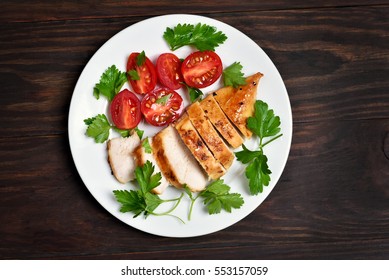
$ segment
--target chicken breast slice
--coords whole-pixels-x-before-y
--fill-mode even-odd
[[[223,165],[225,169],[228,169],[231,165],[234,159],[234,155],[232,151],[227,146],[206,116],[199,102],[195,102],[187,108],[187,113],[191,122],[214,156],[216,160],[217,160]]]
[[[252,133],[247,127],[247,119],[254,114],[254,104],[256,100],[257,90],[259,81],[263,75],[259,72],[246,78],[246,85],[243,85],[237,88],[234,88],[230,86],[221,88],[212,94],[214,98],[218,103],[225,114],[229,119],[240,131],[244,137],[249,138],[251,137]]]
[[[158,132],[152,139],[152,146],[157,164],[165,177],[172,185],[178,188],[182,188],[185,184],[193,192],[198,192],[204,190],[208,182],[208,178],[201,167],[183,142],[175,129],[170,125]]]
[[[145,138],[141,143],[134,151],[133,153],[135,157],[137,166],[142,166],[148,161],[149,161],[153,164],[154,168],[154,172],[153,174],[159,173],[160,171],[161,175],[160,185],[150,191],[155,194],[162,194],[169,185],[169,183],[166,179],[164,175],[159,167],[155,158],[155,154],[152,148],[152,139],[150,138]],[[148,141],[149,145],[150,143],[151,151],[146,151],[145,147],[141,144],[145,141]]]
[[[210,94],[199,103],[201,107],[210,121],[216,129],[232,148],[238,148],[243,144],[244,140],[228,119],[216,101],[211,94]]]
[[[135,159],[132,154],[135,149],[140,143],[140,139],[137,133],[133,133],[130,137],[125,138],[119,137],[110,139],[107,143],[108,159],[112,172],[115,178],[121,183],[127,183],[135,178],[134,171],[136,167]]]
[[[189,149],[193,155],[203,168],[209,176],[209,177],[213,179],[217,179],[224,175],[226,171],[224,167],[216,160],[204,142],[201,138],[191,122],[186,112],[175,125],[175,127],[184,143]]]

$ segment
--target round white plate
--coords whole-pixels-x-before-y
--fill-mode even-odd
[[[69,112],[69,138],[72,155],[77,169],[84,183],[96,200],[109,212],[118,219],[135,228],[156,235],[171,237],[188,237],[204,235],[218,231],[230,226],[239,221],[256,209],[266,198],[272,190],[279,179],[287,161],[292,137],[292,116],[289,98],[283,81],[276,67],[265,53],[257,44],[244,34],[236,29],[222,22],[209,18],[200,16],[179,14],[154,17],[137,23],[121,31],[111,38],[96,52],[84,68],[74,89]],[[96,144],[93,139],[85,135],[86,127],[83,120],[104,113],[108,116],[108,103],[103,96],[97,101],[93,95],[93,88],[99,81],[101,74],[109,67],[114,64],[120,71],[125,71],[127,58],[131,52],[140,52],[144,50],[147,56],[154,62],[160,53],[171,52],[162,35],[168,26],[172,28],[180,23],[208,24],[225,33],[228,39],[216,49],[225,68],[236,61],[240,62],[246,76],[259,72],[264,74],[258,89],[257,98],[267,102],[270,108],[274,109],[275,114],[280,116],[283,136],[265,147],[265,153],[268,157],[269,168],[272,172],[270,185],[264,188],[264,192],[254,196],[249,195],[248,183],[244,173],[245,166],[236,161],[224,177],[224,182],[231,187],[231,192],[237,192],[243,195],[245,203],[240,209],[233,209],[231,214],[224,211],[219,214],[209,215],[202,203],[202,199],[198,199],[194,207],[191,220],[187,221],[188,209],[191,202],[186,195],[177,209],[173,213],[185,221],[185,225],[177,219],[169,216],[149,216],[145,219],[143,215],[133,218],[133,213],[123,213],[119,212],[120,206],[113,194],[114,189],[132,189],[136,187],[132,183],[121,184],[111,175],[111,171],[107,161],[106,144]],[[173,52],[180,58],[184,58],[196,49],[189,47],[183,47]],[[145,136],[152,136],[159,130],[142,122],[139,128],[145,130]],[[171,187],[161,197],[170,198],[179,196],[182,192]],[[222,86],[220,81],[202,90],[206,94]],[[246,140],[245,145],[254,150],[257,143],[255,137],[251,140]],[[178,91],[184,98],[185,105],[189,104],[186,92],[182,89]],[[162,212],[165,206],[160,206],[156,211]],[[118,136],[112,131],[109,138]],[[122,88],[131,88],[127,83]]]

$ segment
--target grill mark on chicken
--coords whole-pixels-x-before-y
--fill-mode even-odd
[[[252,132],[247,128],[247,121],[248,117],[253,115],[254,111],[254,104],[256,99],[258,82],[264,74],[258,72],[246,78],[246,84],[238,89],[231,87],[224,87],[218,90],[213,94],[214,98],[220,106],[220,107],[228,118],[239,130],[246,138],[250,138],[252,136]]]
[[[236,148],[242,145],[243,139],[226,116],[213,97],[213,94],[210,94],[199,103],[201,107],[205,113],[207,118],[213,125],[220,134],[232,148]]]
[[[231,166],[234,158],[234,154],[232,152],[227,146],[215,128],[209,120],[206,115],[199,102],[195,102],[187,108],[187,113],[189,117],[190,121],[205,145],[209,148],[215,159],[219,162],[227,169]]]
[[[175,127],[181,138],[193,155],[209,176],[209,177],[213,179],[217,179],[221,177],[226,171],[224,167],[216,160],[208,148],[202,140],[200,136],[192,124],[186,112],[181,118],[175,125]]]

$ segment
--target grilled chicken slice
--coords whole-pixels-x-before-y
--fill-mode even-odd
[[[175,127],[184,143],[189,149],[193,155],[203,168],[209,176],[209,177],[213,179],[217,179],[224,175],[226,171],[224,167],[216,160],[205,144],[192,124],[187,114],[184,114],[180,119],[175,125]]]
[[[126,183],[134,179],[134,171],[136,167],[135,159],[132,154],[136,147],[139,146],[140,142],[139,136],[134,132],[130,137],[124,138],[120,137],[111,139],[107,142],[108,157],[108,161],[110,165],[113,174],[118,181],[122,183]]]
[[[161,178],[160,185],[150,191],[155,194],[162,194],[169,185],[169,183],[161,171],[156,161],[153,149],[150,150],[152,151],[146,151],[146,150],[141,143],[134,151],[133,153],[135,157],[137,166],[141,166],[145,164],[148,160],[149,161],[154,165],[154,171],[153,175],[159,172],[161,173]],[[152,147],[152,140],[151,138],[147,138],[148,140],[143,140],[142,142],[143,144],[143,141],[148,141],[151,147]]]
[[[210,94],[199,103],[201,107],[210,121],[223,138],[226,140],[231,147],[236,148],[242,145],[244,140],[243,139],[238,132],[231,123],[221,109],[218,104],[213,97],[212,94]]]
[[[187,113],[191,122],[214,156],[216,160],[217,160],[223,165],[225,169],[228,169],[231,165],[234,159],[234,155],[232,152],[221,138],[211,123],[207,118],[199,102],[195,102],[187,108]]]
[[[208,179],[201,167],[183,142],[175,129],[171,126],[167,126],[153,137],[152,142],[152,146],[157,163],[166,179],[175,187],[180,188],[186,184],[191,191],[194,192],[202,191],[207,186]]]
[[[246,85],[241,86],[237,88],[234,88],[230,86],[222,88],[218,90],[212,94],[214,98],[218,103],[226,115],[231,121],[240,131],[244,137],[251,138],[252,133],[247,127],[247,121],[248,117],[252,116],[254,112],[254,104],[256,100],[257,89],[259,81],[263,74],[259,73],[255,74],[246,78]]]

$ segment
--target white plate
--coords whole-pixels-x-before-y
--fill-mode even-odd
[[[83,181],[93,196],[104,208],[121,221],[137,229],[156,235],[171,237],[187,237],[204,235],[218,231],[230,226],[239,221],[256,209],[266,198],[272,190],[279,179],[287,161],[292,137],[292,116],[289,98],[281,76],[272,62],[262,49],[253,41],[241,32],[225,23],[206,17],[180,14],[155,17],[137,23],[121,31],[106,42],[92,57],[81,74],[74,90],[69,111],[69,138],[72,155],[77,169]],[[244,175],[244,166],[235,161],[229,171],[224,177],[225,182],[230,186],[232,191],[241,193],[245,201],[244,205],[239,209],[233,209],[232,213],[225,212],[215,215],[208,215],[200,199],[195,204],[191,220],[187,221],[189,200],[186,195],[174,214],[182,218],[186,223],[182,223],[177,219],[167,216],[149,216],[146,220],[143,215],[133,219],[133,213],[123,213],[119,211],[120,205],[115,199],[112,191],[116,189],[130,189],[136,187],[129,183],[124,185],[117,182],[112,175],[107,161],[106,144],[96,144],[93,139],[85,135],[86,127],[83,120],[101,113],[107,114],[108,103],[103,96],[97,101],[93,96],[93,87],[99,80],[102,73],[111,65],[116,65],[121,71],[125,71],[127,58],[130,53],[144,50],[147,56],[154,62],[160,53],[170,52],[167,44],[162,37],[166,27],[173,27],[180,23],[204,23],[215,27],[226,34],[228,39],[216,49],[223,62],[224,67],[228,66],[238,60],[243,67],[244,75],[251,75],[258,71],[264,74],[259,86],[257,98],[267,102],[281,119],[281,129],[283,136],[265,147],[265,153],[268,157],[268,164],[272,172],[270,185],[265,187],[264,192],[256,196],[251,196],[248,191],[247,180]],[[184,58],[195,49],[188,47],[183,47],[174,52],[179,58]],[[140,128],[145,130],[145,136],[152,136],[158,130],[141,122]],[[176,197],[182,192],[170,187],[162,197]],[[202,91],[207,93],[222,86],[220,81]],[[256,144],[255,139],[244,142],[249,147],[254,148]],[[181,96],[186,96],[186,92],[180,89]],[[131,88],[127,82],[123,87]],[[118,136],[111,132],[111,137]],[[185,104],[189,104],[186,97]],[[162,211],[163,207],[156,210]]]

